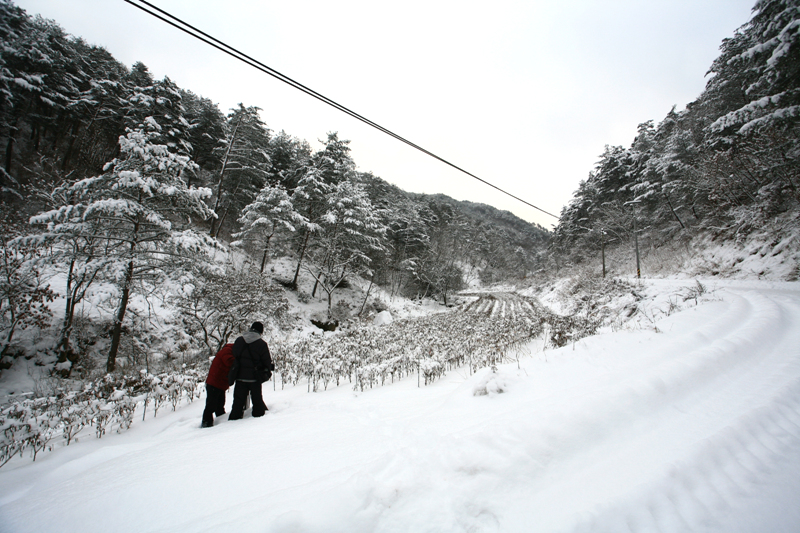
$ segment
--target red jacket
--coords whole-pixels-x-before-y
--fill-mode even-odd
[[[212,362],[206,382],[208,384],[219,389],[226,390],[229,388],[228,381],[228,374],[230,369],[234,362],[233,348],[233,344],[228,343],[217,353]]]

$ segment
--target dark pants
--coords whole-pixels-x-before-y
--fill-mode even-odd
[[[228,420],[234,420],[241,419],[243,416],[246,400],[249,394],[253,405],[252,414],[255,417],[263,416],[268,409],[263,400],[262,394],[261,383],[257,382],[246,382],[237,380],[234,387],[233,402]]]
[[[202,419],[202,427],[209,427],[213,426],[213,415],[222,416],[225,412],[225,403],[226,399],[225,390],[220,389],[206,383],[206,403]]]

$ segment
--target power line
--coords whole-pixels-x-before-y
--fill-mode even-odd
[[[199,40],[305,93],[386,134],[467,175],[543,213],[556,218],[558,217],[502,189],[406,139],[334,101],[260,62],[163,10],[145,0],[124,0],[128,3]]]

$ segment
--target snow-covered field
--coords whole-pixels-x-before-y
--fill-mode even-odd
[[[199,429],[202,401],[190,404],[99,440],[87,435],[81,442],[29,460],[16,460],[0,469],[0,531],[17,533],[137,531],[190,532],[213,531],[262,532],[561,532],[800,532],[800,283],[707,281],[712,297],[678,311],[670,305],[681,286],[691,287],[695,281],[647,281],[640,291],[652,297],[641,327],[610,330],[557,350],[537,351],[534,343],[520,361],[470,375],[456,371],[422,389],[414,378],[359,393],[345,386],[309,394],[305,385],[274,391],[270,382],[263,387],[270,412],[263,418],[229,422],[223,417],[213,429]]]

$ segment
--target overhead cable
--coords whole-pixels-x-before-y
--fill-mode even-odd
[[[543,213],[558,219],[558,217],[508,192],[448,161],[347,108],[264,64],[176,17],[145,0],[126,0],[124,1],[209,45],[323,102],[372,127],[473,178]]]

